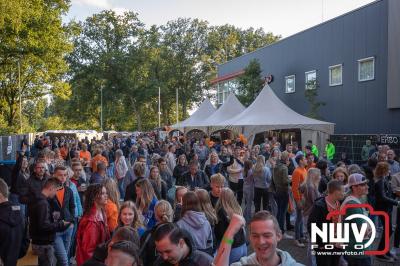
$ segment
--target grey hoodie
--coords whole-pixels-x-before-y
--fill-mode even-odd
[[[179,227],[184,229],[191,233],[193,239],[193,243],[197,250],[202,250],[212,248],[213,244],[213,238],[212,229],[209,222],[203,212],[190,211],[186,211],[183,217],[176,223]]]
[[[281,258],[281,262],[282,263],[277,266],[304,266],[304,265],[295,261],[288,252],[277,249],[278,256]],[[256,257],[256,253],[252,253],[252,254],[246,257],[242,257],[239,262],[234,262],[236,263],[231,264],[231,266],[253,265],[260,265]]]

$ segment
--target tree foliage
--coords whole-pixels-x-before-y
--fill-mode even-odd
[[[305,90],[305,97],[309,104],[309,110],[305,115],[311,118],[322,120],[324,118],[320,116],[319,111],[320,107],[322,107],[326,105],[326,103],[324,102],[318,101],[317,96],[318,98],[318,91],[319,85],[317,81],[318,80],[310,80],[306,85],[307,88],[310,88]]]
[[[239,91],[238,99],[246,106],[250,105],[256,98],[263,87],[264,81],[261,75],[262,71],[258,60],[254,59],[255,60],[251,60],[247,67],[244,70],[244,74],[238,77],[238,84],[239,82],[238,93]]]
[[[8,127],[5,131],[16,132],[20,119],[27,125],[26,130],[38,130],[72,128],[81,129],[100,129],[101,89],[103,93],[103,130],[147,130],[158,126],[158,93],[159,87],[161,92],[161,121],[162,125],[175,123],[176,116],[175,93],[179,92],[179,120],[186,118],[190,109],[207,95],[212,95],[210,81],[215,77],[216,64],[220,64],[278,40],[281,37],[265,32],[261,29],[241,29],[230,25],[210,26],[208,22],[197,19],[181,18],[170,21],[160,26],[144,26],[136,12],[126,12],[120,15],[109,9],[93,15],[85,20],[62,25],[60,17],[68,11],[69,0],[22,0],[10,1],[0,0],[2,10],[16,10],[12,13],[0,14],[0,84],[2,92],[0,96],[0,127]],[[248,72],[248,79],[243,78],[245,102],[249,103],[257,92],[257,82],[251,79],[256,75],[254,65],[250,65]],[[21,92],[23,103],[22,118],[19,118],[19,94],[17,78],[18,61],[21,67]],[[45,94],[49,100],[50,105],[46,104]]]
[[[23,102],[31,103],[48,94],[63,95],[69,95],[69,84],[65,82],[64,76],[68,66],[64,59],[65,55],[72,51],[72,46],[68,39],[70,32],[68,27],[62,25],[62,15],[66,13],[69,5],[69,1],[55,0],[27,0],[9,1],[1,0],[0,7],[13,12],[1,12],[0,23],[0,114],[11,132],[16,131],[16,126],[23,117],[19,117],[18,111],[20,97]]]

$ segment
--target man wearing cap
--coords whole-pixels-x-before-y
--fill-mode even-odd
[[[368,181],[364,175],[356,173],[349,176],[348,183],[347,187],[350,189],[350,194],[344,201],[341,206],[341,209],[343,209],[345,205],[352,204],[361,204],[368,193]],[[361,228],[362,224],[366,222],[365,220],[359,218],[353,219],[350,221],[345,221],[346,218],[350,216],[355,214],[359,214],[368,216],[368,211],[363,208],[351,208],[346,210],[346,213],[342,220],[346,222],[356,223],[359,229]],[[346,255],[345,257],[349,265],[359,265],[368,266],[372,265],[371,257],[364,255]],[[364,244],[369,240],[364,238],[363,243],[357,243],[354,234],[352,230],[350,230],[350,234],[348,246],[348,251],[362,251],[353,247],[357,244]],[[366,231],[370,231],[369,227]]]

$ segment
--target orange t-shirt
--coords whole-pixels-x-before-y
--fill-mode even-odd
[[[299,192],[299,188],[300,186],[304,181],[307,174],[307,170],[305,168],[301,167],[297,167],[294,171],[292,175],[292,188],[293,198],[294,198],[296,202],[300,202],[300,201],[302,197],[301,193]]]
[[[81,150],[79,154],[80,158],[87,162],[90,162],[91,158],[91,155],[89,151],[85,151]]]
[[[59,201],[61,207],[62,206],[63,206],[64,197],[65,193],[65,189],[64,188],[58,191],[57,192],[56,196],[58,201]]]
[[[92,172],[97,172],[97,164],[100,162],[104,162],[107,167],[108,167],[108,162],[106,158],[100,154],[99,154],[94,157],[93,158],[91,164],[92,168]]]

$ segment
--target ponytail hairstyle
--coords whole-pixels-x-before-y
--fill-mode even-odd
[[[158,222],[161,223],[168,223],[173,221],[173,218],[174,212],[169,202],[165,200],[161,200],[156,203],[154,211],[155,211],[155,216]]]

